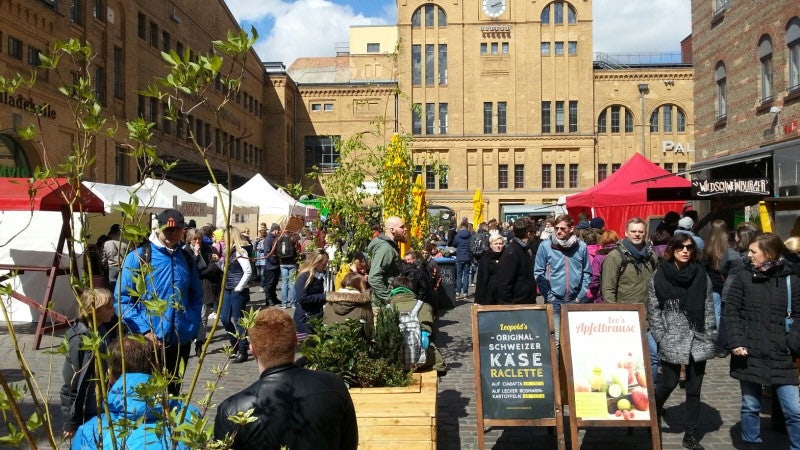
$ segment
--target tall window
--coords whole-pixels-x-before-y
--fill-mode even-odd
[[[425,174],[426,185],[426,189],[436,189],[436,173],[432,167],[426,167]]]
[[[632,133],[634,129],[634,120],[631,111],[626,108],[625,111],[625,132],[628,133]]]
[[[483,55],[487,55],[488,49],[488,44],[484,42],[480,43],[480,54]]]
[[[94,75],[95,79],[94,82],[95,94],[98,102],[102,105],[106,105],[105,98],[105,89],[106,87],[105,72],[103,68],[95,66],[94,71]]]
[[[502,42],[501,45],[501,53],[504,54],[508,54],[509,52],[509,43],[507,42]]]
[[[577,41],[569,41],[568,44],[568,54],[571,55],[576,55],[577,53]]]
[[[40,62],[40,50],[37,48],[30,46],[28,48],[28,60],[27,58],[28,64],[29,64],[33,66],[38,66]]]
[[[435,76],[434,67],[434,57],[435,59],[434,50],[435,48],[433,44],[425,44],[425,83],[428,87],[434,85]]]
[[[677,110],[677,122],[676,120],[677,130],[675,130],[679,133],[684,133],[686,130],[686,118],[685,114],[681,108],[676,108]]]
[[[541,105],[541,109],[542,133],[551,133],[551,101],[542,101]]]
[[[422,71],[421,60],[422,56],[421,53],[422,49],[420,44],[413,44],[412,47],[412,85],[421,85],[421,75]]]
[[[716,92],[717,100],[716,104],[717,120],[722,120],[726,118],[727,114],[726,105],[727,105],[726,96],[726,70],[724,62],[719,62],[716,67],[715,73],[716,85]]]
[[[768,102],[773,100],[773,78],[772,55],[772,43],[769,36],[764,36],[759,43],[758,50],[761,69],[761,102]]]
[[[600,114],[598,118],[597,131],[599,133],[606,133],[607,129],[607,115],[605,110],[603,110]]]
[[[795,91],[800,89],[800,20],[796,17],[789,22],[787,29],[788,64],[789,68],[789,74],[788,85],[789,91]]]
[[[23,56],[23,46],[22,41],[16,38],[9,36],[8,39],[8,55],[16,59],[22,60]]]
[[[150,98],[149,104],[150,108],[149,115],[149,120],[151,123],[158,124],[159,101],[158,98]]]
[[[425,26],[428,27],[433,27],[434,25],[434,6],[436,5],[430,4],[426,4],[425,6],[424,4],[425,20]]]
[[[551,11],[550,5],[547,5],[542,11],[540,19],[542,25],[543,24],[549,24],[550,22],[550,9]]]
[[[447,134],[448,124],[448,103],[439,103],[439,134]]]
[[[553,20],[554,24],[563,24],[563,14],[564,4],[561,2],[556,2],[553,4],[554,8],[554,16]]]
[[[422,133],[422,116],[421,118],[422,110],[421,112],[422,105],[419,103],[415,103],[412,109],[412,134],[418,135]]]
[[[573,133],[578,131],[578,101],[569,101],[569,132]]]
[[[483,117],[483,128],[484,134],[492,134],[492,114],[493,104],[490,102],[484,102]]]
[[[499,47],[497,42],[494,42],[490,43],[491,54],[493,55],[497,55],[499,50]]]
[[[541,178],[542,180],[542,187],[543,189],[547,188],[551,188],[552,184],[551,171],[551,164],[542,164],[542,174]]]
[[[150,45],[155,48],[158,48],[159,42],[158,43],[159,34],[159,30],[158,26],[155,22],[151,21],[150,24]]]
[[[94,0],[93,5],[92,12],[92,16],[97,19],[102,20],[106,19],[105,18],[103,4],[104,2],[100,0]]]
[[[122,98],[123,94],[123,85],[122,87],[123,79],[123,49],[115,46],[113,52],[113,94],[115,98]]]
[[[421,26],[421,9],[418,9],[413,12],[411,19],[411,24],[413,28],[417,28]]]
[[[447,83],[447,44],[438,44],[438,81],[439,85],[446,85]]]
[[[673,132],[673,126],[672,115],[673,109],[670,104],[669,106],[662,107],[663,119],[664,127],[664,132],[669,133]]]
[[[500,164],[498,167],[498,189],[508,189],[508,164]]]
[[[146,38],[147,21],[145,13],[140,12],[138,13],[137,28],[137,33],[139,38],[144,39]]]
[[[577,188],[578,186],[578,164],[570,164],[569,167],[569,188]]]
[[[611,106],[611,133],[620,133],[620,106]]]
[[[340,140],[340,136],[305,136],[304,140],[305,154],[305,169],[310,170],[315,166],[319,168],[323,173],[331,173],[338,165],[339,152],[336,146],[337,142]]]
[[[657,108],[656,110],[652,112],[650,119],[650,132],[658,132],[659,130],[659,112]]]
[[[606,179],[608,175],[607,170],[608,172],[608,164],[598,164],[598,171],[597,176],[598,182],[600,182]]]
[[[514,164],[514,189],[524,189],[524,164]]]
[[[426,103],[425,118],[426,116],[425,122],[426,134],[434,134],[435,124],[435,103]]]
[[[565,184],[565,165],[563,164],[556,164],[556,176],[555,187],[558,188],[564,188]]]
[[[169,32],[163,31],[162,34],[162,49],[165,53],[169,53],[169,52],[171,48],[171,36]]]
[[[446,27],[447,25],[447,20],[445,12],[442,8],[438,8],[438,26],[441,27]]]
[[[443,190],[448,188],[449,167],[446,165],[442,165],[439,170],[439,189]]]
[[[497,116],[498,120],[498,131],[497,129],[498,134],[505,134],[507,131],[507,102],[498,102]]]
[[[78,24],[82,24],[81,17],[82,19],[81,12],[81,0],[71,0],[70,13],[70,18],[71,22]]]
[[[558,41],[554,42],[554,54],[557,55],[563,55],[564,53],[564,45],[563,41]]]
[[[556,106],[555,131],[557,133],[563,133],[564,131],[565,118],[564,113],[564,101],[556,101]]]

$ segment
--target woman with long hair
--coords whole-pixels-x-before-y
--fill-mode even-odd
[[[712,284],[713,290],[714,310],[718,326],[719,328],[723,305],[722,293],[724,285],[726,280],[737,273],[745,267],[739,254],[729,246],[728,239],[728,231],[727,224],[722,220],[714,220],[710,226],[710,231],[703,252],[703,261]]]
[[[238,228],[230,226],[228,230],[230,245],[230,250],[227,275],[224,281],[224,290],[220,319],[227,333],[231,346],[236,348],[236,356],[232,362],[238,364],[248,360],[248,341],[246,337],[246,331],[239,323],[250,297],[248,285],[252,272],[249,255],[245,248],[245,243]]]
[[[756,225],[751,222],[742,222],[737,225],[734,237],[734,249],[745,259],[748,255],[749,245],[755,238],[758,235],[759,231]]]
[[[608,254],[614,250],[619,239],[619,235],[613,230],[604,230],[598,242],[599,247],[594,258],[591,263],[592,277],[588,288],[594,303],[603,303],[601,284],[601,275],[603,262]]]
[[[679,382],[682,364],[686,366],[686,415],[686,430],[681,444],[686,448],[700,450],[704,448],[699,442],[696,433],[699,421],[701,388],[707,361],[715,356],[716,322],[713,309],[712,285],[700,260],[700,254],[691,235],[677,232],[669,241],[665,252],[648,284],[647,315],[650,331],[658,346],[658,354],[662,371],[662,380],[655,390],[657,410],[660,415],[665,403]]]
[[[475,303],[485,305],[496,304],[496,277],[495,273],[498,262],[503,253],[505,245],[505,238],[498,232],[494,230],[489,233],[489,247],[481,256],[478,262],[478,279],[476,284],[475,299]]]
[[[298,335],[306,335],[312,332],[308,324],[309,319],[321,317],[326,300],[326,295],[324,285],[324,278],[329,260],[328,255],[324,248],[317,248],[309,253],[305,260],[298,269],[298,273],[295,283],[295,293],[296,307],[294,315]]]
[[[776,392],[772,401],[779,401],[784,415],[791,449],[800,448],[800,396],[798,392],[798,374],[795,359],[800,352],[800,280],[781,256],[785,246],[776,234],[766,233],[755,237],[749,245],[749,261],[745,261],[745,269],[735,275],[726,293],[724,316],[731,353],[730,375],[740,382],[742,399],[741,406],[741,438],[749,447],[758,448],[762,442],[760,430],[761,395],[763,386],[768,386]]]

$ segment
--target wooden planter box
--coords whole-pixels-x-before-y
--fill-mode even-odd
[[[358,424],[359,438],[359,449],[436,450],[436,418],[438,379],[435,370],[423,373],[414,375],[414,383],[408,387],[392,388],[358,388],[350,389],[350,393],[355,406]]]

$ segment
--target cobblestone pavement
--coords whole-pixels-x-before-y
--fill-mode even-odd
[[[438,449],[477,449],[476,410],[470,315],[471,300],[458,300],[456,309],[443,313],[440,318],[438,343],[444,354],[450,369],[448,374],[440,379],[438,403]],[[728,359],[717,359],[709,362],[703,388],[700,430],[703,445],[709,450],[741,448],[739,417],[740,400],[738,383],[728,376]],[[41,350],[32,351],[33,325],[21,324],[15,327],[24,348],[24,354],[39,387],[45,393],[55,428],[59,429],[62,422],[58,392],[62,382],[61,371],[63,356],[48,351],[48,345],[59,345],[62,333],[43,339]],[[605,428],[582,430],[580,436],[582,449],[648,449],[652,447],[647,429]],[[503,449],[535,448],[540,449],[556,448],[555,437],[544,428],[509,427],[491,429],[486,435],[486,448]],[[676,389],[666,406],[667,413],[662,427],[663,449],[680,449],[684,429],[683,390]],[[252,383],[258,376],[256,364],[251,360],[243,364],[229,366],[229,371],[214,393],[214,400],[218,402]],[[21,372],[11,345],[8,329],[0,324],[0,372],[9,382],[21,381]],[[204,368],[199,374],[198,392],[194,395],[195,400],[202,396],[206,381],[212,381],[211,367],[225,363],[226,358],[221,348],[225,340],[224,331],[218,330],[209,349]],[[766,449],[781,450],[788,448],[787,436],[772,431],[769,418],[769,399],[765,399],[765,406],[762,418],[762,432]],[[252,307],[264,306],[259,287],[252,291]],[[199,358],[192,356],[187,371],[187,383],[194,373]],[[22,406],[26,418],[32,411],[32,404],[28,399]],[[6,434],[5,419],[0,418],[0,435]],[[67,443],[62,443],[61,448],[68,448]]]

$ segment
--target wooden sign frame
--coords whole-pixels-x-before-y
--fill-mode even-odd
[[[472,305],[472,332],[475,385],[476,389],[478,446],[479,450],[485,448],[485,433],[486,427],[501,426],[539,426],[556,427],[557,444],[559,450],[565,450],[565,440],[559,371],[559,361],[557,356],[553,326],[553,314],[552,305]],[[519,418],[512,419],[494,418],[484,418],[484,404],[482,384],[481,356],[480,351],[481,347],[478,316],[482,314],[497,312],[522,312],[532,310],[544,311],[547,319],[547,337],[542,339],[548,343],[551,369],[546,376],[552,377],[553,399],[553,417],[531,419]]]
[[[646,312],[644,304],[607,304],[562,304],[560,316],[562,321],[560,330],[561,346],[561,354],[565,366],[570,420],[571,449],[579,450],[578,428],[595,427],[649,427],[653,449],[661,448],[660,437],[654,390],[649,361],[649,349],[646,333]],[[606,405],[608,418],[594,418],[584,419],[578,416],[578,410],[576,402],[576,368],[573,360],[577,338],[572,340],[573,328],[571,321],[578,327],[586,326],[586,322],[577,323],[578,316],[584,313],[596,313],[598,318],[606,318],[604,322],[590,322],[586,334],[603,333],[607,336],[605,340],[613,340],[612,333],[619,333],[622,337],[633,332],[621,331],[631,324],[631,320],[638,322],[640,339],[628,339],[619,345],[600,348],[603,344],[603,336],[599,335],[592,337],[592,347],[588,350],[609,360],[604,362],[600,359],[593,375],[581,373],[578,380],[584,387],[586,379],[589,383],[588,388],[592,391],[596,390],[590,377],[611,377],[601,378],[600,385],[610,380],[612,384],[607,384],[604,392],[601,388]],[[615,356],[631,348],[636,355],[629,358],[630,365],[641,364],[642,375],[635,374],[636,387],[630,392],[641,389],[640,376],[645,376],[648,409],[646,418],[635,417],[630,419],[610,413],[611,402],[634,395],[628,394],[629,385],[624,387],[625,394],[613,398],[609,389],[614,382],[619,380],[620,374],[631,370],[631,366],[625,367],[627,362],[618,359],[616,363],[611,362]],[[638,401],[629,400],[625,412],[631,411],[640,413],[641,396]],[[609,366],[618,368],[616,380],[613,375],[601,372]],[[596,363],[584,359],[580,360],[581,369]],[[632,318],[632,314],[613,314],[617,312],[638,314],[638,321]],[[589,395],[595,397],[601,392],[590,392]],[[630,378],[622,383],[632,384]]]

